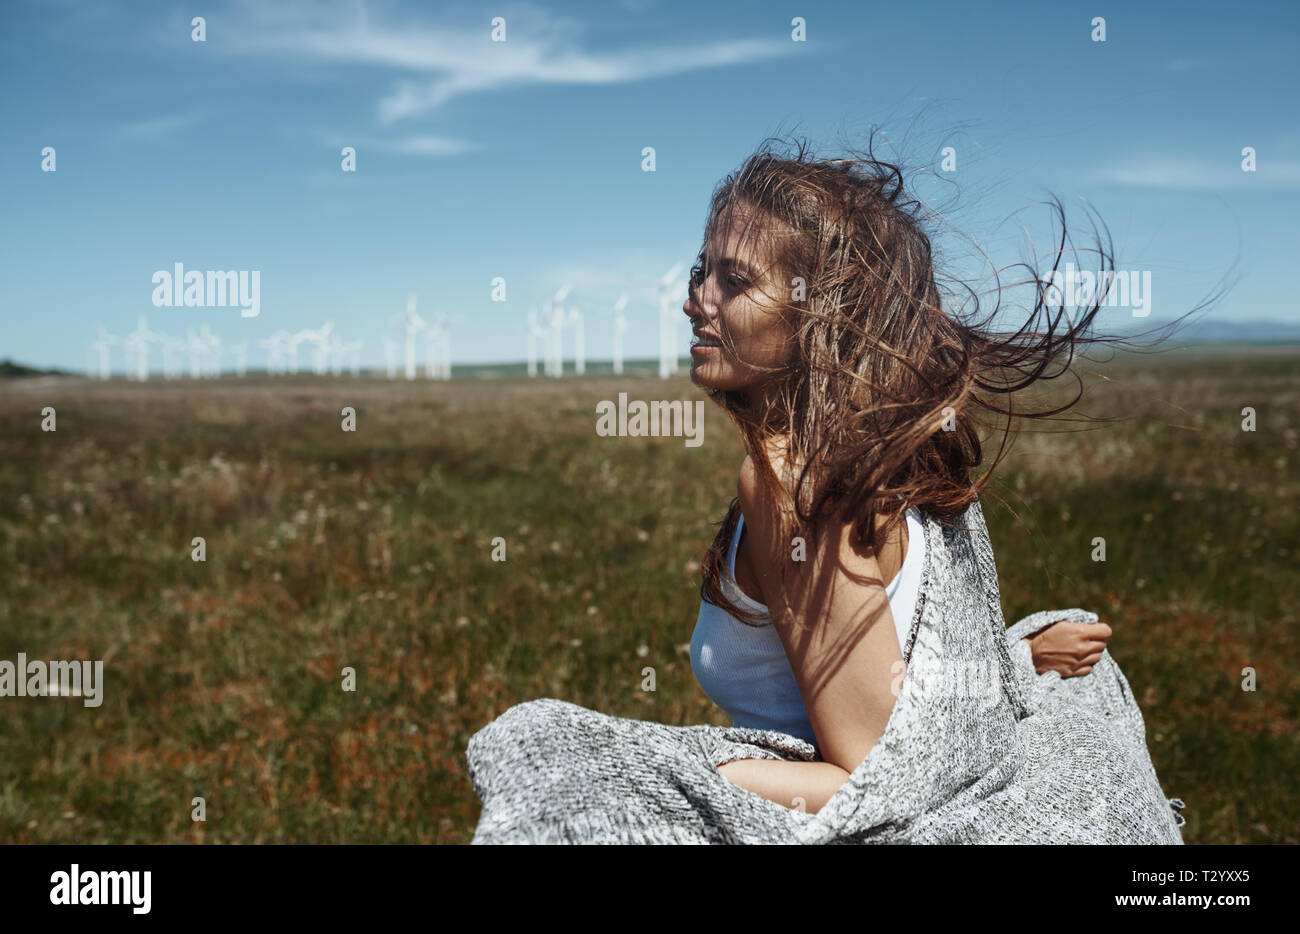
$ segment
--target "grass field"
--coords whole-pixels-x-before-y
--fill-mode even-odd
[[[600,399],[704,399],[688,380],[602,375],[557,381],[458,370],[452,383],[269,377],[172,384],[17,378],[0,383],[0,659],[104,659],[103,706],[88,709],[77,698],[0,698],[0,842],[75,843],[468,842],[479,812],[463,758],[469,735],[514,703],[549,695],[618,715],[676,724],[731,722],[696,686],[686,652],[698,607],[699,561],[732,494],[744,449],[718,409],[707,407],[703,446],[688,448],[680,438],[597,438],[594,407]],[[1271,348],[1212,353],[1187,351],[1086,364],[1084,412],[1126,420],[1074,433],[1025,432],[984,496],[1008,623],[1034,610],[1078,606],[1100,613],[1116,630],[1110,646],[1143,706],[1152,756],[1166,793],[1187,801],[1187,843],[1300,843],[1300,648],[1296,639],[1297,433],[1300,428],[1300,349]],[[357,432],[341,431],[341,407],[356,408]],[[1106,538],[1107,562],[1089,560],[1094,536]],[[656,668],[657,691],[641,692],[643,667]],[[42,407],[56,409],[57,431],[41,431]],[[1257,410],[1257,431],[1241,430],[1243,406]],[[190,560],[193,537],[206,539],[206,562]],[[193,797],[206,799],[207,821],[191,821]],[[1258,691],[1242,691],[1242,668],[1255,669]],[[341,690],[343,667],[356,669],[356,692]],[[491,560],[495,537],[505,539],[507,561]]]

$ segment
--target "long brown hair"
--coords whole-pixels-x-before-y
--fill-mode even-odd
[[[713,389],[709,393],[736,424],[757,467],[766,500],[778,506],[782,542],[805,537],[831,516],[853,524],[854,543],[878,552],[908,507],[916,506],[946,522],[960,516],[978,496],[1008,449],[1013,417],[1047,418],[1072,408],[1083,393],[1059,408],[1016,412],[1008,396],[1040,380],[1065,376],[1081,344],[1128,343],[1147,334],[1105,337],[1089,333],[1107,294],[1102,288],[1073,324],[1066,313],[1067,296],[1051,306],[1052,284],[1068,242],[1063,206],[1055,196],[1047,202],[1062,223],[1050,273],[1040,277],[1033,264],[1023,263],[1031,278],[1004,285],[996,269],[998,306],[978,324],[979,296],[960,282],[941,290],[935,272],[929,230],[940,221],[905,189],[902,168],[873,157],[874,131],[865,153],[837,159],[815,158],[805,140],[794,141],[792,153],[778,154],[771,138],[713,190],[703,246],[689,280],[693,296],[702,279],[706,248],[725,210],[737,205],[750,215],[740,238],[758,245],[771,257],[779,294],[766,296],[791,329],[797,349],[788,364],[770,370],[773,391],[761,395]],[[740,510],[734,498],[702,565],[701,597],[751,624],[759,618],[730,602],[720,586]],[[1001,291],[1014,286],[1032,287],[1035,302],[1027,321],[1014,333],[1000,334],[989,329],[1002,304]],[[977,483],[971,473],[983,460],[978,410],[1005,416],[997,457]],[[774,436],[789,437],[786,477],[778,478],[763,441]],[[1100,276],[1113,271],[1113,247],[1093,226]],[[974,305],[962,315],[954,298],[963,291]],[[723,326],[720,337],[730,354],[736,350]]]

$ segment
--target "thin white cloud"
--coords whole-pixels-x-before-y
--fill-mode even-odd
[[[488,47],[483,57],[468,68],[449,69],[446,76],[423,82],[405,81],[380,101],[380,120],[387,123],[418,116],[433,110],[460,94],[533,84],[608,85],[671,76],[707,68],[746,64],[789,53],[793,44],[764,40],[732,40],[687,47],[637,49],[608,54],[594,54],[580,51],[560,52],[539,47],[500,49],[499,53]]]
[[[460,154],[478,148],[473,144],[460,140],[423,135],[390,140],[372,140],[367,144],[383,150],[403,155],[438,156]]]
[[[412,156],[441,156],[456,155],[476,150],[480,146],[469,141],[426,134],[387,138],[347,136],[343,134],[316,132],[315,136],[326,146],[334,150],[339,150],[345,146],[354,147],[360,156],[369,151]]]
[[[364,7],[348,12],[310,5],[245,5],[246,22],[228,29],[231,49],[240,54],[317,63],[381,68],[400,74],[392,90],[378,101],[378,116],[384,124],[428,114],[458,95],[534,85],[606,85],[677,75],[699,70],[760,62],[799,50],[789,39],[740,39],[592,52],[575,44],[582,27],[552,15],[525,9],[507,16],[507,42],[492,42],[489,20],[473,28],[444,24],[432,28],[417,22],[379,22]]]
[[[203,118],[200,113],[189,113],[148,119],[121,125],[114,132],[114,137],[120,141],[145,142],[157,142],[171,137],[185,129],[196,124]]]
[[[1265,157],[1259,159],[1255,173],[1241,171],[1240,157],[1231,157],[1216,165],[1208,162],[1166,157],[1147,157],[1133,159],[1102,168],[1094,174],[1096,180],[1125,186],[1183,190],[1289,189],[1300,188],[1300,161],[1271,162]]]

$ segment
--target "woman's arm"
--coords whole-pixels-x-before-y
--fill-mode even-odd
[[[865,759],[883,733],[896,702],[894,683],[902,655],[876,554],[857,550],[851,542],[852,525],[838,520],[826,520],[807,543],[807,559],[789,566],[782,593],[775,593],[782,563],[791,561],[790,543],[781,541],[775,506],[764,496],[753,460],[747,457],[740,473],[739,500],[751,538],[750,560],[766,599],[771,615],[800,691],[823,760],[844,773],[836,787]],[[789,786],[780,786],[777,793],[790,792]],[[794,622],[812,621],[807,627]]]
[[[792,809],[815,813],[821,809],[849,778],[849,773],[837,766],[826,762],[803,762],[772,759],[738,759],[718,766],[718,771],[730,782],[774,802]]]
[[[720,765],[717,770],[730,782],[776,803],[812,814],[817,813],[849,778],[849,772],[829,762],[801,762],[767,759],[739,759]],[[1112,632],[1106,623],[1087,624],[1060,620],[1023,639],[1030,645],[1035,668],[1040,673],[1056,669],[1064,678],[1088,674]]]

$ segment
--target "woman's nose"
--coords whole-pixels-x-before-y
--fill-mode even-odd
[[[707,317],[708,314],[704,305],[700,300],[701,285],[693,289],[688,287],[687,297],[683,305],[683,312],[689,318],[694,319],[698,317]]]

